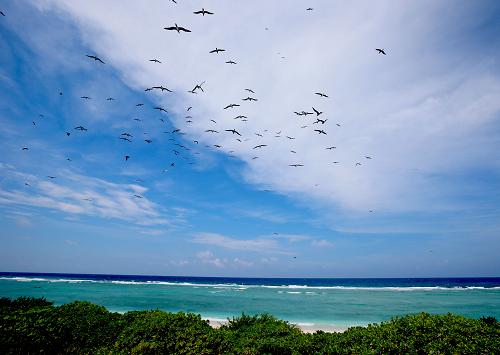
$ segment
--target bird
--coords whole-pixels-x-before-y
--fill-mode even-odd
[[[247,89],[243,89],[251,93],[256,93],[251,89],[245,88]]]
[[[258,133],[253,133],[256,135],[260,137],[263,137],[263,135]]]
[[[87,96],[81,96],[82,99],[90,100],[91,98]]]
[[[125,161],[128,161],[130,158],[130,156],[126,155],[125,156]]]
[[[294,140],[296,138],[294,137],[287,136],[285,137],[291,140]]]
[[[135,105],[137,106],[135,107],[140,107],[145,105],[143,103],[139,103]]]
[[[328,119],[322,120],[318,118],[317,118],[315,122],[313,124],[319,123],[324,124],[325,124]]]
[[[133,196],[137,198],[142,199],[143,197],[139,195],[135,194]]]
[[[4,12],[0,11],[0,15],[5,17],[5,16]]]
[[[237,64],[237,63],[231,60],[224,62],[227,64]]]
[[[65,132],[67,136],[70,136],[71,133],[69,132]]]
[[[338,164],[339,162],[338,161],[334,161],[333,164]]]
[[[215,120],[211,119],[209,120],[212,121],[210,122],[217,123]]]
[[[362,164],[358,162],[356,162],[355,166],[361,166]]]
[[[238,134],[236,135],[241,136],[241,134],[237,131],[234,129],[227,129],[224,131],[232,132],[234,134]]]
[[[32,123],[35,127],[36,125],[36,124],[33,120]]]
[[[105,100],[109,101],[114,101],[115,99],[111,97],[110,97]]]
[[[29,150],[29,148],[27,147],[23,147],[22,150]]]
[[[126,141],[131,142],[131,140],[125,137],[120,137],[119,139]]]
[[[202,14],[203,17],[206,13],[208,15],[212,15],[215,14],[211,12],[206,10],[203,7],[202,10],[196,11],[192,13],[197,14]]]
[[[175,133],[180,132],[180,129],[175,129],[170,133]]]
[[[164,91],[173,92],[173,91],[169,89],[162,86],[156,86],[152,87],[154,89],[158,89],[162,91],[162,92]]]
[[[313,130],[317,132],[320,134],[325,134],[326,136],[327,133],[325,131],[317,129]]]
[[[215,49],[210,51],[209,53],[216,53],[218,54],[219,52],[223,52],[226,50],[224,49],[220,49],[216,47]]]
[[[88,130],[84,127],[82,126],[78,126],[74,128],[75,130],[86,131]]]
[[[324,113],[317,110],[313,107],[312,108],[314,112],[315,112],[317,116],[322,115],[320,114]]]
[[[217,148],[222,148],[220,145],[216,144],[213,146]]]
[[[46,176],[50,179],[54,179],[57,177],[53,176]]]
[[[163,63],[157,59],[151,59],[148,61],[158,63]]]
[[[241,100],[246,101],[257,101],[259,100],[252,97],[248,97],[244,99]]]
[[[334,146],[329,147],[325,148],[325,149],[329,150],[336,149],[336,147]]]
[[[311,11],[314,9],[310,7],[305,10],[307,11]]]
[[[386,54],[386,53],[384,49],[376,48],[376,52],[377,50],[379,54],[387,55]]]
[[[218,131],[210,129],[209,129],[204,132],[213,133],[220,133]]]
[[[243,115],[239,115],[234,118],[235,119],[239,119],[248,118],[248,117]]]
[[[268,146],[265,144],[260,144],[262,145],[258,145],[252,148],[255,149],[264,147]]]
[[[93,59],[93,60],[101,62],[103,64],[105,64],[101,59],[96,56],[92,55],[86,55],[87,57]]]
[[[154,107],[154,109],[159,110],[161,112],[162,111],[166,113],[168,113],[168,111],[161,107]]]
[[[301,164],[291,164],[288,166],[293,167],[302,167],[305,165]]]
[[[187,108],[187,111],[190,111],[192,108],[192,106],[191,106]]]
[[[237,104],[229,104],[231,105],[227,105],[227,106],[223,108],[226,109],[236,107],[241,105]]]
[[[123,133],[121,134],[122,136],[133,137],[131,134],[127,133]]]
[[[373,159],[369,156],[365,156],[365,158],[370,160]]]
[[[151,88],[147,88],[143,91],[149,92],[147,91],[152,91],[153,90],[152,86]]]
[[[292,150],[289,152],[296,154],[296,151]]]
[[[315,94],[325,98],[328,98],[328,95],[325,94],[320,92],[316,92]]]
[[[183,27],[179,26],[175,23],[174,25],[176,26],[168,27],[163,28],[166,30],[174,30],[178,32],[180,34],[181,31],[186,32],[191,32],[191,31]]]

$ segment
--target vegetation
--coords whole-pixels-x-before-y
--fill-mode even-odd
[[[157,310],[128,312],[123,314],[109,312],[103,307],[87,302],[75,302],[57,307],[44,299],[22,297],[15,300],[0,297],[0,354],[61,354],[65,353],[82,354],[496,354],[500,353],[500,323],[493,317],[484,317],[478,320],[450,314],[444,315],[432,315],[425,313],[395,318],[389,321],[364,327],[353,327],[342,333],[327,333],[319,331],[313,334],[305,334],[297,327],[270,315],[242,316],[229,320],[227,324],[216,330],[198,315],[181,313],[170,313]]]

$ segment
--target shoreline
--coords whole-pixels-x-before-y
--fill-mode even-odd
[[[324,324],[306,323],[300,323],[288,322],[292,325],[294,325],[301,329],[302,332],[307,333],[314,333],[318,331],[321,331],[329,333],[342,333],[346,331],[349,327],[344,327]],[[222,326],[227,324],[229,320],[225,319],[204,317],[203,317],[201,318],[208,321],[210,326],[216,329],[220,328]]]

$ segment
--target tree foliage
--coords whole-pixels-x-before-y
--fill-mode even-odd
[[[87,302],[75,302],[57,307],[44,299],[22,297],[14,300],[0,297],[0,354],[7,354],[182,354],[495,354],[500,353],[500,323],[493,317],[483,317],[477,320],[451,314],[441,315],[432,315],[425,313],[394,318],[389,321],[364,327],[353,327],[342,333],[328,333],[319,331],[313,334],[305,334],[296,326],[267,314],[251,316],[245,314],[232,319],[218,329],[214,329],[198,315],[192,314],[163,312],[159,310],[128,312],[124,314],[110,312],[103,307]]]

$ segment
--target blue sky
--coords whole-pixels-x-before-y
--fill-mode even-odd
[[[0,271],[18,271],[272,277],[371,277],[497,276],[500,269],[500,80],[498,59],[500,52],[500,5],[493,1],[358,2],[354,4],[332,1],[289,1],[284,11],[282,3],[228,1],[150,1],[146,7],[141,3],[48,0],[42,1],[0,1],[0,86]],[[314,124],[313,116],[296,116],[293,111],[312,111],[312,107],[324,112],[325,124]],[[162,29],[177,23],[193,31],[179,34]],[[162,85],[174,92],[144,92],[145,88]],[[204,17],[192,14],[203,7],[216,14]],[[193,94],[187,91],[203,82],[204,91]],[[118,139],[125,131],[132,135],[132,143]],[[242,134],[241,141],[225,129],[235,129]],[[85,55],[97,55],[105,64],[92,61]],[[215,47],[227,49],[222,54],[209,54]],[[374,51],[381,46],[387,51],[386,57]],[[314,95],[317,91],[328,94],[328,99]],[[259,101],[243,101],[249,94]],[[81,132],[73,128],[81,125],[89,130]],[[164,106],[168,114],[152,109]],[[223,109],[232,102],[241,106]],[[328,135],[317,134],[318,127]]]

